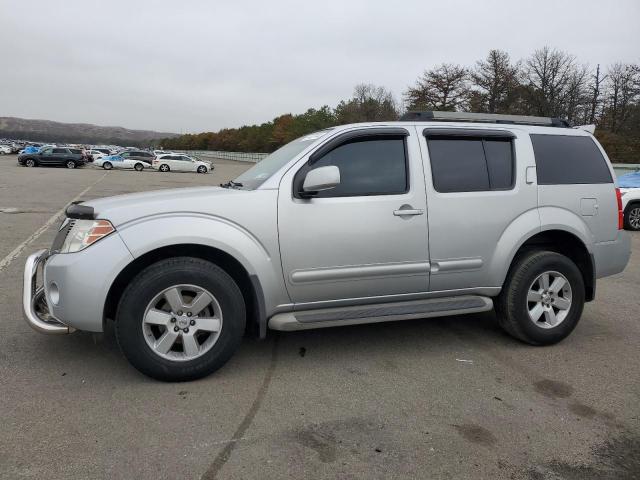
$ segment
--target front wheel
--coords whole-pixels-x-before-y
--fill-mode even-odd
[[[203,174],[207,173],[207,168],[204,166],[199,166],[197,169],[197,173],[199,173]]]
[[[183,381],[196,379],[210,374],[223,366],[236,350],[243,336],[246,322],[245,306],[242,294],[236,283],[226,272],[210,262],[190,257],[177,257],[158,262],[148,267],[135,277],[125,291],[119,303],[116,321],[116,337],[124,354],[133,366],[146,375],[162,381]]]
[[[627,230],[631,230],[636,231],[640,230],[640,204],[636,203],[628,206],[624,214],[624,225]]]
[[[139,172],[143,170],[144,166],[143,167],[142,163],[137,163],[134,165],[134,169]]]
[[[106,161],[108,162],[104,162],[102,166],[104,170],[110,170],[114,167],[113,166],[110,162]]]
[[[501,293],[496,302],[496,311],[498,320],[503,329],[516,338],[533,345],[547,345],[557,343],[569,335],[577,325],[583,310],[585,299],[585,289],[582,274],[574,262],[565,256],[551,251],[533,251],[519,257],[510,270]]]
[[[25,166],[28,167],[35,167],[36,165],[35,161],[32,159],[27,159],[25,162]]]
[[[166,164],[162,164],[161,166],[160,164],[159,170],[162,172],[169,172],[170,170],[169,166]]]
[[[66,167],[69,169],[75,169],[76,167],[76,163],[73,161],[67,161],[66,163]]]

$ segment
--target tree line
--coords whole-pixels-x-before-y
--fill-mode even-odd
[[[492,49],[485,58],[470,66],[444,63],[427,70],[403,93],[401,102],[397,101],[392,92],[384,87],[368,84],[357,85],[351,98],[341,101],[334,109],[326,105],[318,109],[311,108],[302,114],[284,114],[262,124],[180,136],[160,141],[166,149],[239,151],[248,152],[271,152],[293,139],[311,132],[337,125],[356,122],[397,120],[402,113],[413,110],[434,110],[531,115],[563,118],[574,124],[596,124],[596,135],[614,162],[640,163],[640,64],[615,63],[607,66],[580,64],[576,57],[566,52],[545,46],[523,60],[512,60],[506,51]]]

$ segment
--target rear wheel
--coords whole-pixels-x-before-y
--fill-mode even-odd
[[[582,314],[585,298],[585,289],[582,275],[575,263],[565,256],[551,251],[532,251],[519,257],[510,270],[501,293],[496,302],[496,311],[499,323],[509,334],[527,343],[534,345],[547,345],[557,343],[569,335],[576,326]]]
[[[169,166],[166,164],[161,164],[159,168],[160,171],[163,172],[169,172],[170,170]]]
[[[110,162],[106,161],[108,162],[104,162],[102,166],[103,166],[103,169],[107,170],[111,170],[113,167],[113,166]]]
[[[31,159],[27,159],[25,162],[25,166],[30,167],[35,167],[36,165],[36,164],[35,160]]]
[[[72,169],[76,168],[76,163],[73,161],[71,160],[66,162],[66,166],[68,169]]]
[[[243,297],[237,285],[227,273],[212,263],[192,257],[177,257],[155,263],[138,274],[125,290],[118,307],[116,323],[116,337],[123,352],[132,365],[147,376],[166,381],[187,381],[206,376],[223,366],[236,350],[244,334],[246,315]]]
[[[142,163],[137,163],[134,165],[134,169],[137,171],[141,171],[145,168],[144,167]]]
[[[624,225],[626,229],[636,231],[640,230],[640,203],[636,203],[628,206],[624,214]]]
[[[202,174],[207,173],[207,168],[204,166],[202,165],[197,168],[197,173],[201,173]]]

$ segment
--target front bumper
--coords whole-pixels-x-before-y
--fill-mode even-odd
[[[23,303],[24,317],[27,324],[40,333],[51,334],[67,334],[75,331],[73,328],[66,325],[58,320],[50,313],[45,294],[44,286],[37,287],[37,276],[39,267],[45,262],[49,255],[49,250],[43,249],[29,256],[26,261],[23,278]]]

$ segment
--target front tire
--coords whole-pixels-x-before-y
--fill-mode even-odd
[[[25,162],[25,166],[28,167],[34,167],[36,166],[36,162],[32,159],[27,159]]]
[[[197,173],[199,173],[203,174],[207,173],[207,168],[204,166],[199,166],[197,169]]]
[[[134,169],[139,172],[143,170],[144,168],[143,164],[141,163],[137,163],[134,165]]]
[[[159,166],[159,171],[164,172],[169,172],[170,170],[169,166],[167,164],[163,164]]]
[[[496,312],[499,323],[506,332],[524,342],[533,345],[548,345],[557,343],[567,337],[577,325],[583,310],[585,299],[585,289],[582,274],[574,262],[564,255],[549,251],[532,251],[522,255],[516,259],[509,272],[501,293],[496,302]]]
[[[640,231],[640,203],[634,203],[627,207],[624,213],[624,225],[625,229],[635,231]]]
[[[113,166],[110,162],[106,161],[108,162],[104,162],[102,166],[104,170],[110,170],[114,167]]]
[[[144,374],[156,379],[166,381],[184,381],[197,379],[212,373],[224,365],[237,349],[244,334],[246,319],[245,305],[242,294],[234,280],[223,270],[208,261],[190,257],[177,257],[158,262],[148,267],[136,276],[126,289],[119,303],[116,321],[116,336],[121,349],[132,365]]]

